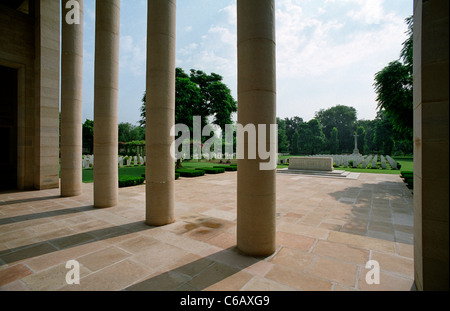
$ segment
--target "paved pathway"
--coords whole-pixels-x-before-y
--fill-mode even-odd
[[[410,290],[413,283],[413,211],[412,194],[396,175],[361,174],[357,180],[281,174],[277,174],[277,252],[268,258],[254,258],[241,255],[236,249],[236,172],[229,172],[219,175],[210,175],[193,179],[181,179],[176,182],[176,223],[158,228],[145,226],[145,186],[120,189],[120,205],[107,209],[93,209],[92,184],[84,184],[84,195],[73,198],[60,198],[58,190],[0,193],[0,290],[232,290],[275,290],[279,291],[300,290],[314,291],[347,290]],[[70,260],[77,260],[81,268],[80,285],[66,285],[66,262]],[[379,285],[370,285],[364,280],[368,271],[365,266],[370,259],[378,261],[381,269]]]

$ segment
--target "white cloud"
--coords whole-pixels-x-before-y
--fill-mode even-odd
[[[383,4],[384,0],[353,0],[354,4],[361,6],[355,10],[351,10],[348,14],[349,17],[355,19],[353,20],[362,21],[368,24],[379,24],[383,18],[384,14]]]
[[[278,112],[280,117],[291,117],[297,115],[307,120],[311,119],[317,110],[339,104],[350,105],[356,108],[360,117],[370,119],[374,117],[376,111],[375,94],[373,88],[374,75],[391,61],[398,58],[402,43],[406,38],[405,34],[406,28],[404,21],[405,16],[401,16],[388,9],[389,3],[378,0],[333,0],[315,1],[277,0],[277,40]]]
[[[352,13],[357,22],[377,21],[384,21],[379,26],[370,28],[357,27],[345,18],[333,19],[318,18],[317,16],[304,14],[300,4],[296,4],[291,0],[283,0],[280,4],[277,14],[277,31],[278,69],[280,77],[289,77],[310,75],[319,76],[324,74],[328,71],[360,62],[375,60],[378,55],[392,49],[392,45],[398,45],[404,36],[405,25],[403,19],[392,14],[380,16],[384,11],[379,0],[372,1],[352,0],[343,0],[338,3],[333,0],[324,1],[329,4],[339,5],[343,2],[351,2],[357,9]]]
[[[225,83],[233,89],[235,89],[237,56],[236,45],[237,40],[236,27],[236,5],[235,4],[219,9],[216,13],[214,24],[210,24],[203,34],[196,34],[199,38],[186,44],[178,48],[177,65],[187,70],[195,68],[195,69],[202,70],[208,73],[214,72],[224,77]]]
[[[146,37],[142,38],[138,41],[130,35],[120,36],[120,69],[125,72],[130,71],[133,75],[138,76],[145,75],[146,71]]]

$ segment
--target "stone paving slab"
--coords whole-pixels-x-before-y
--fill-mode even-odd
[[[59,190],[31,191],[0,193],[0,290],[62,290],[66,291],[99,290],[113,291],[124,290],[138,290],[275,291],[306,291],[377,290],[409,291],[413,284],[413,205],[412,195],[398,175],[361,174],[356,178],[323,178],[305,175],[277,174],[277,251],[267,258],[254,258],[243,255],[236,248],[236,171],[217,175],[209,175],[193,179],[181,179],[176,182],[176,223],[158,228],[145,225],[145,185],[119,189],[119,206],[99,210],[93,208],[92,184],[83,184],[83,195],[72,198],[59,198]],[[368,260],[376,260],[380,263],[381,277],[379,286],[366,284],[365,277],[369,270],[365,267]],[[65,265],[68,260],[77,260],[80,265],[80,285],[68,285],[64,279],[68,270]]]

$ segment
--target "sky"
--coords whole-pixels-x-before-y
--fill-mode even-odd
[[[276,19],[277,69],[277,117],[286,118],[298,116],[307,121],[311,120],[319,110],[341,105],[354,107],[358,113],[358,119],[373,120],[376,116],[377,109],[376,96],[373,85],[375,74],[392,61],[399,59],[402,43],[407,39],[405,19],[413,14],[413,0],[275,0]],[[237,93],[236,0],[177,0],[176,66],[188,72],[192,69],[221,75],[225,84],[231,89],[233,97],[238,100]],[[146,44],[147,0],[121,0],[121,11],[119,87],[119,123],[126,122],[136,125],[140,117],[141,100],[145,91],[146,69]],[[83,118],[93,120],[95,33],[95,0],[84,0],[84,41]]]

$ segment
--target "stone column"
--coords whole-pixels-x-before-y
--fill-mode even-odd
[[[271,124],[276,124],[276,54],[275,31],[275,13],[274,0],[237,0],[238,61],[238,123],[244,127],[250,124],[255,124],[257,136],[261,134],[258,129],[258,125],[266,125],[268,131]],[[271,170],[260,170],[261,161],[257,152],[256,160],[248,159],[248,153],[244,159],[238,159],[237,218],[237,248],[248,255],[259,256],[271,255],[276,250],[276,167]],[[266,134],[266,143],[265,150],[272,150],[276,153],[276,141],[270,142],[270,136]],[[249,141],[245,140],[243,145],[247,151]]]
[[[355,133],[354,135],[355,141],[355,147],[353,153],[355,155],[359,155],[360,153],[358,147],[358,143],[357,138],[358,140],[359,135]]]
[[[174,222],[174,203],[175,161],[170,152],[174,137],[169,134],[175,122],[175,52],[176,20],[176,0],[148,0],[147,61],[146,111],[147,113],[146,124],[146,221],[147,225],[160,226]]]
[[[415,0],[414,5],[414,132],[414,261],[415,285],[418,290],[449,290],[449,135],[449,0],[431,0],[427,1]]]
[[[120,0],[103,0],[101,1],[96,1],[95,61],[94,100],[94,157],[95,161],[94,168],[94,206],[100,208],[111,207],[117,205],[118,201],[118,111],[119,61],[119,39],[120,17]]]
[[[72,8],[79,11],[79,24],[74,23],[72,24],[67,23],[65,16],[67,12],[66,4],[69,0],[62,0],[62,44],[61,67],[61,196],[65,197],[76,196],[82,194],[82,94],[83,72],[83,0],[78,0],[79,8]]]
[[[35,13],[35,40],[34,89],[35,93],[34,102],[34,109],[28,112],[35,116],[30,121],[35,123],[26,126],[34,127],[34,138],[24,142],[26,146],[32,145],[34,153],[33,183],[35,189],[39,190],[59,188],[59,127],[60,93],[60,58],[61,54],[60,45],[60,1],[43,0],[41,1],[30,1],[33,5]]]

